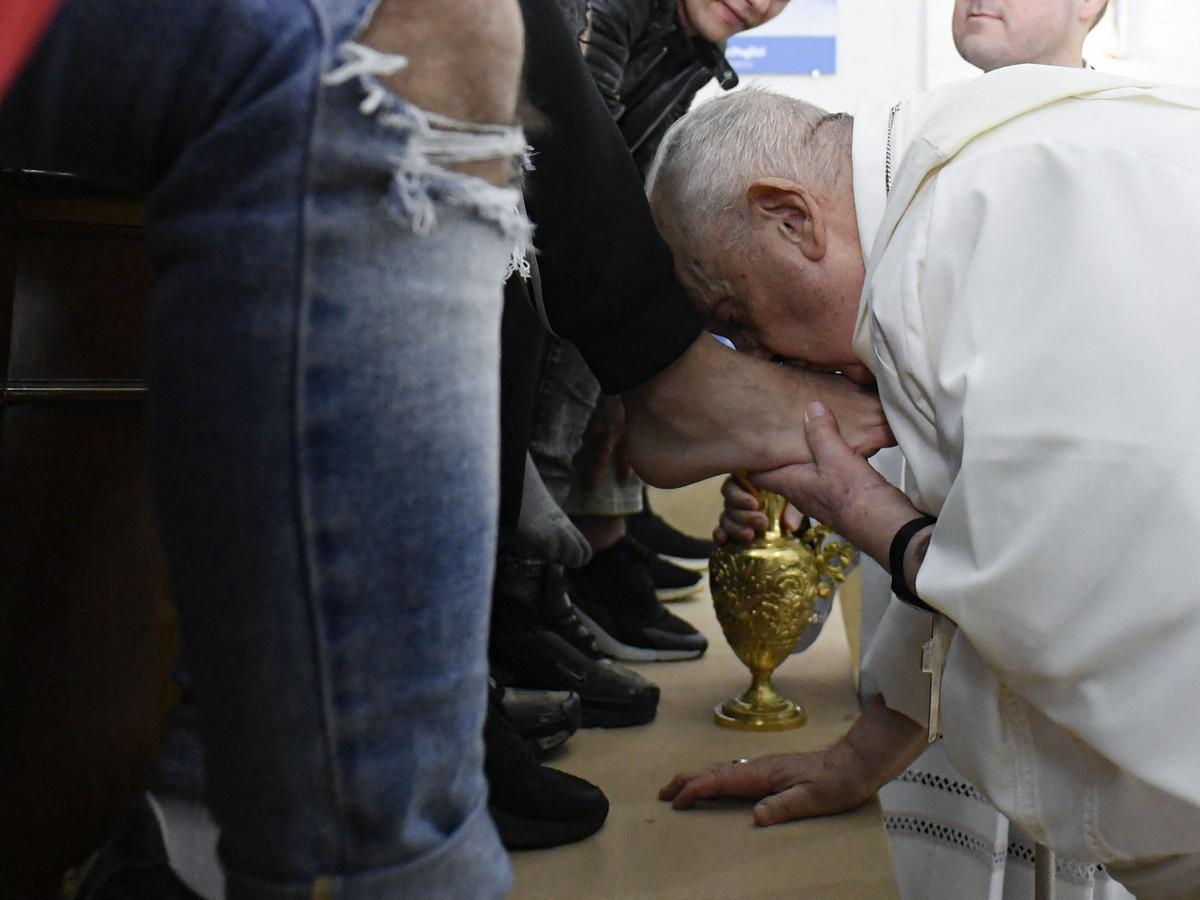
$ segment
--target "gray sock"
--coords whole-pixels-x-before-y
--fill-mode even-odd
[[[519,551],[528,555],[569,568],[576,568],[587,563],[591,557],[590,544],[548,492],[528,452],[526,458],[523,496],[516,537]]]

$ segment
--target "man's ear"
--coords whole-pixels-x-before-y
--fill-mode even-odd
[[[752,220],[766,220],[774,224],[785,238],[799,248],[806,258],[813,262],[820,261],[826,253],[828,238],[826,232],[825,211],[816,197],[804,186],[789,180],[773,178],[765,178],[754,181],[746,192]]]

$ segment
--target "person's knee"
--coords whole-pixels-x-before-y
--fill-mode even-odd
[[[523,29],[517,0],[465,0],[452,4],[442,0],[383,0],[357,41],[378,52],[403,56],[408,64],[395,73],[381,77],[381,82],[406,100],[430,112],[464,122],[509,125],[515,123],[523,57]],[[455,169],[484,177],[496,183],[507,183],[513,175],[510,160],[501,159],[455,164]]]

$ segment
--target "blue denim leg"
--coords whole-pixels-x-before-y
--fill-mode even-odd
[[[454,159],[438,123],[353,71],[344,45],[371,14],[366,0],[191,0],[185,3],[71,0],[0,113],[0,164],[72,170],[146,190],[147,246],[157,276],[148,339],[152,458],[162,529],[204,743],[208,800],[219,824],[230,898],[498,897],[510,886],[510,867],[486,812],[481,760],[486,676],[485,649],[496,520],[498,334],[502,275],[522,223],[512,212],[517,195],[437,167]],[[466,129],[455,142],[486,156],[510,155],[520,136],[511,129]]]

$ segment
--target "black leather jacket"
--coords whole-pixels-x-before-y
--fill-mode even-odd
[[[645,173],[664,134],[671,124],[685,113],[697,91],[713,77],[726,90],[736,85],[739,79],[725,57],[722,48],[704,39],[689,37],[678,22],[676,0],[585,0],[583,29],[578,38],[586,62],[609,110],[616,120],[641,171]]]

